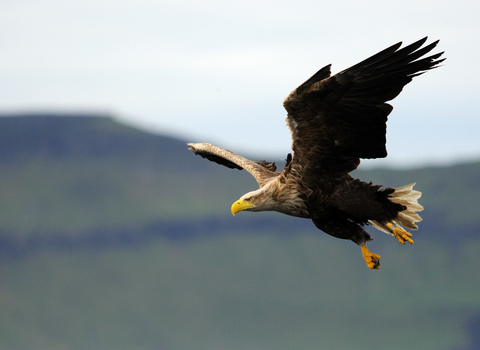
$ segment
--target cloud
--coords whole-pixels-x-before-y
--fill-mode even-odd
[[[380,1],[351,2],[287,1],[132,1],[88,0],[80,2],[48,1],[4,2],[0,3],[0,78],[4,83],[0,88],[0,110],[49,109],[95,109],[115,111],[123,121],[148,129],[170,133],[198,141],[217,142],[236,151],[276,154],[288,151],[291,139],[284,123],[283,97],[323,66],[332,62],[333,72],[337,72],[400,40],[409,43],[430,34],[430,41],[441,39],[439,50],[445,50],[448,58],[444,66],[414,80],[393,103],[395,107],[389,126],[388,148],[393,162],[405,157],[410,162],[428,159],[434,162],[447,162],[466,155],[480,155],[480,142],[471,130],[479,130],[477,98],[479,73],[475,68],[479,53],[480,25],[475,17],[479,9],[479,4],[467,0],[441,4],[431,1],[406,1],[399,3]],[[448,140],[448,152],[439,151],[438,140]],[[418,145],[406,153],[406,143],[395,142],[410,135],[408,145]],[[430,132],[422,133],[422,128],[428,128]]]

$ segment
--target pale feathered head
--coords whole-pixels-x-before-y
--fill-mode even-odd
[[[264,188],[260,188],[260,189],[247,193],[238,200],[232,204],[231,209],[232,214],[234,215],[240,211],[254,211],[254,212],[275,210],[275,201],[269,193],[264,190]]]
[[[296,182],[291,184],[282,182],[277,179],[271,181],[259,189],[245,194],[231,206],[231,211],[233,215],[240,211],[251,211],[255,212],[264,211],[275,211],[289,215],[303,217],[307,217],[309,214],[304,200],[297,189]]]

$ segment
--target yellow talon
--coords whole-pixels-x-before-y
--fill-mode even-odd
[[[405,244],[405,241],[409,242],[410,244],[414,244],[414,241],[409,237],[412,237],[412,234],[404,230],[404,229],[400,227],[396,227],[391,223],[387,223],[386,225],[389,229],[393,235],[401,244]]]
[[[380,256],[376,254],[370,252],[366,246],[361,246],[362,252],[363,257],[367,265],[370,269],[379,269],[380,267]]]

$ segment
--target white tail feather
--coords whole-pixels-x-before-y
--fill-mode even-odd
[[[406,209],[398,213],[398,217],[393,221],[400,225],[412,229],[418,229],[417,225],[414,223],[422,220],[420,216],[415,212],[423,210],[423,206],[418,203],[418,200],[421,196],[421,192],[412,189],[415,183],[413,183],[396,189],[389,197],[392,202],[400,204],[406,207]]]
[[[389,196],[390,201],[404,206],[406,209],[400,212],[397,217],[392,223],[414,230],[418,229],[418,227],[415,223],[420,221],[423,219],[415,212],[423,210],[423,206],[418,203],[418,199],[422,196],[420,191],[413,190],[414,183],[394,189],[396,190]],[[385,224],[387,223],[381,223],[373,220],[369,220],[369,223],[374,227],[391,235],[390,229]]]

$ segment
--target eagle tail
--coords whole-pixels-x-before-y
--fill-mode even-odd
[[[396,190],[388,196],[389,200],[394,203],[402,205],[405,209],[399,212],[397,217],[390,222],[380,222],[369,219],[369,223],[374,227],[382,231],[394,236],[403,244],[405,240],[412,244],[414,242],[410,239],[411,234],[404,230],[401,226],[414,230],[418,229],[418,226],[414,223],[421,221],[422,219],[417,212],[423,210],[423,206],[418,203],[418,199],[422,196],[420,191],[413,190],[414,183],[394,189]]]

